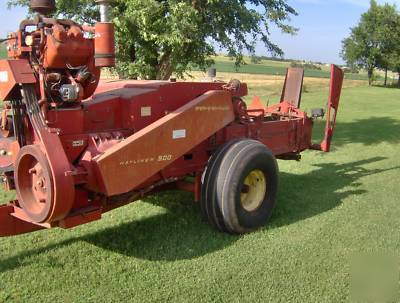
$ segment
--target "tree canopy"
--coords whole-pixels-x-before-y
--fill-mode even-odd
[[[392,70],[400,51],[400,16],[395,5],[385,4],[380,6],[375,0],[371,0],[369,10],[361,16],[359,24],[351,29],[351,33],[349,37],[343,40],[342,57],[352,67],[356,66],[367,69],[370,85],[372,82],[374,69],[379,68],[383,69],[387,72],[388,68]]]
[[[285,0],[134,0],[115,0],[113,6],[113,20],[117,28],[118,72],[124,76],[132,78],[138,77],[150,79],[167,79],[174,73],[180,76],[195,65],[203,69],[207,68],[212,62],[209,58],[219,50],[224,50],[235,59],[238,66],[243,62],[244,51],[254,55],[257,41],[262,41],[271,55],[283,55],[282,49],[270,40],[270,29],[272,25],[281,29],[284,33],[294,34],[297,30],[289,24],[290,17],[297,14],[293,8]],[[93,0],[57,0],[57,14],[86,23],[92,23],[99,18],[98,11]],[[7,0],[10,6],[20,5],[28,6],[29,0]]]

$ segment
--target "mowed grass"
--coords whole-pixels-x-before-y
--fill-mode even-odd
[[[188,193],[170,192],[138,202],[105,215],[101,221],[71,230],[55,229],[17,237],[0,239],[0,302],[271,302],[348,302],[349,291],[349,259],[355,253],[366,251],[387,251],[397,253],[400,247],[400,219],[399,195],[400,161],[398,156],[400,149],[400,90],[354,86],[345,84],[333,151],[330,155],[312,151],[305,152],[301,162],[279,162],[281,172],[278,203],[270,223],[262,230],[243,236],[230,236],[214,231],[201,219],[199,207]],[[307,109],[325,105],[329,91],[326,85],[313,87],[303,96],[303,107]],[[262,94],[265,102],[271,91],[276,90],[275,83],[273,87],[256,85],[250,87],[250,94]],[[321,129],[322,123],[317,123],[317,134]]]

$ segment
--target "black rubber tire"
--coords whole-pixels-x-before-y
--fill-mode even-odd
[[[270,150],[263,144],[254,140],[244,139],[225,150],[222,159],[219,164],[216,189],[217,189],[216,197],[219,208],[221,212],[226,229],[233,233],[240,234],[251,232],[265,225],[271,216],[276,201],[279,179],[279,171],[276,159]],[[242,205],[241,200],[241,195],[244,182],[246,178],[251,172],[256,170],[261,171],[265,177],[267,189],[261,203],[257,209],[248,212]]]
[[[242,140],[234,140],[227,143],[222,146],[216,151],[213,154],[210,158],[208,164],[204,173],[202,177],[201,194],[200,204],[201,212],[203,216],[209,223],[212,227],[219,231],[228,233],[230,232],[226,227],[224,220],[217,201],[216,190],[217,182],[217,178],[219,171],[220,166],[223,159],[227,151],[236,144],[240,143]]]

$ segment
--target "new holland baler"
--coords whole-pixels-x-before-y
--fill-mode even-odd
[[[243,99],[247,94],[247,85],[236,80],[227,83],[123,80],[100,81],[101,68],[115,66],[114,26],[107,19],[107,0],[99,0],[102,20],[94,26],[83,26],[70,20],[60,20],[47,17],[55,8],[55,0],[31,0],[31,9],[37,13],[35,19],[22,21],[17,32],[10,34],[7,40],[8,59],[0,61],[0,98],[5,101],[1,117],[0,164],[2,179],[6,190],[16,190],[16,200],[0,206],[0,236],[11,236],[54,227],[70,228],[101,219],[102,214],[157,192],[176,188],[193,192],[195,200],[199,201],[203,215],[218,230],[230,233],[245,233],[261,227],[268,221],[277,199],[278,177],[277,159],[300,160],[300,153],[309,148],[329,152],[335,124],[343,79],[343,71],[332,65],[330,94],[327,105],[325,138],[321,144],[312,144],[311,140],[314,120],[324,115],[324,110],[314,110],[310,117],[300,107],[304,70],[293,68],[288,70],[280,104],[267,107],[255,100],[248,108]]]

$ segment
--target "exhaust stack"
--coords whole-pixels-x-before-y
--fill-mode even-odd
[[[99,5],[100,11],[101,21],[95,25],[95,63],[96,67],[115,67],[115,31],[113,23],[110,22],[110,4],[113,0],[95,0]]]
[[[111,0],[96,0],[96,3],[98,3],[100,11],[100,22],[105,23],[109,23],[110,21],[110,3],[113,1]]]

